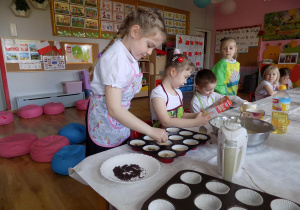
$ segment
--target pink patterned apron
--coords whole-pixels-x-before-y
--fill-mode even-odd
[[[94,143],[100,146],[105,147],[114,147],[119,145],[130,136],[130,129],[126,127],[121,124],[116,120],[110,116],[107,109],[106,104],[105,96],[93,94],[90,99],[90,103],[88,113],[88,128],[89,134]],[[129,84],[124,88],[122,88],[122,99],[121,106],[128,110],[130,107],[132,98],[139,92],[142,86],[142,82],[141,84],[143,74],[139,72],[137,74],[130,62],[131,67],[133,70],[134,74]]]

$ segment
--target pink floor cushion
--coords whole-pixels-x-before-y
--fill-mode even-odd
[[[89,99],[80,99],[82,100],[77,100],[76,103],[76,108],[79,110],[87,110],[88,102],[89,104]]]
[[[51,135],[53,136],[49,136],[42,138],[39,139],[32,144],[30,148],[30,155],[33,160],[39,162],[51,162],[53,155],[61,149],[61,148],[70,144],[69,140],[66,137],[58,135]]]
[[[70,145],[62,148],[56,153],[54,155],[51,162],[51,167],[53,171],[59,174],[64,175],[68,175],[68,168],[73,168],[85,158],[85,150],[86,150],[84,145]]]
[[[65,108],[63,104],[59,102],[60,103],[54,103],[50,102],[52,103],[48,103],[43,106],[43,108],[44,114],[49,115],[54,115],[59,114],[64,112]]]
[[[27,133],[19,133],[0,139],[0,156],[3,157],[7,158],[16,157],[24,155],[29,154],[30,150],[30,146],[33,145],[31,144],[38,140],[38,138],[35,134]]]
[[[43,113],[43,108],[41,106],[35,105],[28,105],[21,107],[18,111],[18,113],[17,113],[19,117],[24,118],[33,118],[41,116]]]
[[[12,113],[9,111],[0,111],[0,125],[4,125],[9,124],[14,121],[14,117]]]

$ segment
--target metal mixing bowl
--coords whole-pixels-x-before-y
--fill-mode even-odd
[[[223,125],[224,122],[230,119],[230,120],[235,122],[239,121],[242,127],[246,128],[248,133],[248,141],[247,146],[251,147],[252,146],[256,146],[261,144],[265,142],[269,136],[271,132],[275,130],[275,127],[271,124],[262,120],[250,118],[237,117],[229,116],[219,116],[210,120],[209,123],[212,127],[214,133],[217,135],[218,133],[219,128]]]

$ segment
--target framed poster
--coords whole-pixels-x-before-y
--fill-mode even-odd
[[[97,7],[97,0],[85,0],[85,6],[96,7]]]
[[[55,1],[54,4],[54,9],[55,13],[58,13],[68,15],[70,14],[70,10],[69,5],[68,3],[64,3]]]
[[[78,16],[84,16],[84,7],[82,6],[74,5],[70,5],[70,7],[71,15]]]
[[[98,20],[92,19],[85,19],[86,23],[85,22],[86,26],[86,29],[92,29],[97,30],[98,28]]]
[[[85,19],[84,18],[76,17],[72,17],[71,22],[72,23],[71,26],[75,28],[84,28]]]
[[[65,44],[65,50],[66,64],[92,64],[93,62],[92,45],[86,44]]]
[[[105,20],[109,21],[112,20],[112,11],[102,10],[100,12],[100,18],[101,20]]]
[[[100,5],[100,9],[103,10],[112,10],[112,2],[111,1],[107,1],[101,0]]]
[[[297,64],[298,58],[298,53],[281,53],[279,57],[278,64]]]
[[[70,16],[61,15],[57,15],[56,13],[55,18],[55,22],[56,26],[70,26]]]
[[[263,40],[266,41],[276,40],[295,39],[299,39],[300,37],[300,15],[299,17],[300,9],[298,8],[294,9],[282,11],[271,13],[265,14],[264,25],[264,29]]]
[[[98,19],[98,10],[96,8],[86,7],[85,8],[85,17],[89,18]]]

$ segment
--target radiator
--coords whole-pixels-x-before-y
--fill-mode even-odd
[[[33,104],[36,105],[42,106],[46,104],[51,102],[56,103],[60,102],[66,107],[71,107],[76,106],[76,101],[85,98],[85,96],[84,92],[80,92],[82,93],[65,94],[67,93],[55,93],[43,94],[26,96],[16,97],[17,105],[17,107],[18,109],[24,106]]]

